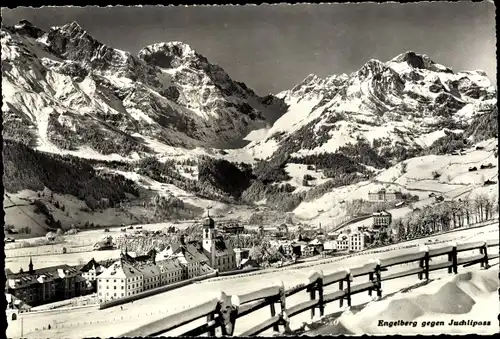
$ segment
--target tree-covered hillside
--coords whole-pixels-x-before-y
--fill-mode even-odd
[[[6,192],[14,193],[26,189],[38,191],[48,188],[53,192],[72,195],[86,202],[90,209],[112,207],[126,199],[126,192],[139,197],[139,192],[135,183],[119,175],[101,174],[88,164],[86,160],[70,156],[62,156],[36,151],[20,143],[5,139],[3,154],[4,174],[3,181]]]

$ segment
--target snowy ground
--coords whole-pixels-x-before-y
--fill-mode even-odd
[[[375,256],[379,258],[389,257],[395,255],[395,251],[374,254],[369,251],[365,253],[329,263],[313,263],[314,266],[299,268],[289,268],[255,276],[231,277],[209,280],[143,299],[124,305],[123,311],[118,307],[97,311],[89,309],[76,309],[64,311],[20,315],[24,317],[23,326],[24,336],[28,338],[69,338],[97,336],[102,337],[116,336],[170,314],[174,314],[180,311],[185,307],[192,307],[219,296],[221,290],[229,294],[241,294],[284,282],[285,288],[289,288],[305,281],[313,270],[321,269],[327,274],[343,267],[353,267],[362,265]],[[465,241],[481,240],[488,238],[498,237],[498,225],[491,225],[482,228],[467,230],[436,237],[442,240],[459,239]],[[269,309],[265,308],[238,320],[235,335],[266,319],[269,317]],[[408,286],[418,282],[417,276],[412,276],[405,278],[385,282],[383,286],[384,294],[397,292],[403,286]],[[21,320],[13,321],[9,320],[9,325],[7,332],[7,337],[19,337],[21,329]],[[308,321],[310,316],[309,311],[292,318],[291,329],[300,327],[302,323]],[[307,293],[300,293],[286,300],[289,306],[308,299]],[[369,301],[367,294],[353,296],[353,305]],[[326,306],[326,315],[338,311],[337,303]],[[431,279],[447,275],[446,269],[431,273]],[[415,249],[408,249],[397,253],[413,252]],[[459,272],[466,271],[463,267],[459,267]],[[51,330],[43,329],[50,324]],[[177,329],[178,333],[188,327]],[[355,282],[362,282],[359,277]],[[173,330],[169,335],[176,335]],[[394,249],[402,245],[394,245]],[[426,241],[420,240],[420,244]],[[337,286],[331,289],[336,290]]]
[[[498,318],[498,267],[487,270],[468,269],[456,276],[452,275],[441,278],[424,285],[408,291],[401,291],[389,297],[378,301],[371,302],[360,310],[353,309],[346,311],[336,320],[322,321],[323,325],[314,330],[307,332],[307,335],[346,334],[379,334],[383,335],[404,334],[463,334],[467,333],[488,334],[499,333]],[[393,325],[399,321],[410,322],[405,325]],[[389,324],[381,327],[380,320]],[[459,322],[459,325],[451,322]]]
[[[385,188],[389,190],[400,190],[404,193],[409,193],[419,196],[420,201],[414,204],[414,207],[421,207],[434,203],[434,198],[429,198],[429,194],[443,195],[445,199],[457,199],[463,197],[473,197],[480,193],[490,196],[498,195],[498,176],[497,160],[493,155],[498,139],[493,139],[477,144],[484,147],[484,150],[467,149],[465,155],[432,155],[413,158],[406,161],[406,171],[403,171],[402,162],[378,174],[374,179],[335,189],[314,200],[301,203],[293,212],[299,219],[329,227],[333,227],[346,217],[346,212],[341,201],[349,201],[360,198],[368,200],[368,193],[376,191],[381,188]],[[411,210],[407,207],[403,208],[390,210],[394,217],[400,217]],[[484,181],[488,179],[497,182],[495,185],[483,186]],[[480,169],[480,165],[485,165],[490,163],[496,166],[490,169]],[[440,173],[440,177],[436,179],[432,178],[434,172]],[[477,171],[469,172],[469,167],[477,167]]]
[[[93,251],[92,246],[97,242],[108,236],[115,238],[123,235],[122,226],[115,227],[109,227],[109,232],[105,232],[104,229],[92,230],[82,232],[72,235],[65,235],[63,243],[51,245],[33,247],[17,248],[18,243],[8,243],[5,247],[5,267],[17,272],[21,267],[26,270],[31,255],[34,266],[38,268],[62,264],[75,265],[86,263],[93,258],[96,260],[102,260],[119,257],[120,250]],[[134,225],[134,230],[127,229],[127,233],[134,233],[136,227],[141,226],[144,231],[165,230],[172,225],[181,230],[191,226],[195,221],[191,220],[189,221],[180,221],[177,223],[165,223],[138,225]],[[248,213],[244,210],[235,210],[233,214],[230,214],[223,218],[215,218],[216,221],[226,218],[237,218],[243,213]],[[33,243],[46,237],[38,237],[21,240],[26,242]],[[62,255],[63,247],[67,248],[68,253]]]

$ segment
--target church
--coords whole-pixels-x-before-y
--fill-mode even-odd
[[[209,265],[214,269],[216,269],[220,272],[235,270],[237,269],[236,258],[235,251],[229,243],[225,242],[222,236],[216,234],[215,222],[208,214],[206,219],[203,221],[203,225],[202,233],[203,231],[202,248],[204,253],[209,260]]]

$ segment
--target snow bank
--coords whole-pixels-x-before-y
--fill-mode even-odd
[[[496,294],[498,286],[498,269],[477,271],[470,271],[436,280],[423,287],[419,287],[407,293],[401,292],[384,300],[372,302],[358,312],[344,312],[337,320],[333,326],[322,328],[321,334],[336,333],[341,330],[354,334],[423,334],[458,333],[496,333],[499,329],[497,320],[498,310],[498,300]]]

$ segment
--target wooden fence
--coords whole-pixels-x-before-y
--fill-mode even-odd
[[[222,336],[232,336],[238,319],[269,305],[271,318],[243,332],[240,336],[254,336],[272,328],[277,332],[282,325],[286,330],[290,318],[303,312],[310,310],[313,318],[317,309],[320,316],[324,315],[325,305],[338,300],[340,308],[346,303],[350,307],[352,296],[359,293],[366,292],[371,296],[374,291],[378,297],[382,297],[382,282],[413,275],[417,275],[419,279],[429,279],[430,272],[443,269],[447,269],[449,273],[457,274],[459,264],[465,267],[478,264],[485,268],[489,268],[489,261],[499,257],[498,250],[493,253],[490,249],[499,245],[499,239],[452,245],[428,250],[426,246],[419,252],[391,257],[370,262],[360,267],[342,270],[326,275],[322,271],[318,271],[312,274],[305,283],[286,290],[282,284],[241,295],[228,296],[222,291],[220,297],[188,310],[171,315],[140,327],[122,335],[127,337],[144,336],[157,336],[202,318],[207,318],[206,322],[182,334],[194,336],[206,333],[210,336],[216,336],[216,329],[220,328]],[[310,295],[309,300],[287,307],[286,298],[304,291]],[[391,273],[391,268],[408,263],[418,263],[418,267]],[[338,283],[339,291],[324,293],[324,288]],[[370,281],[354,284],[354,279],[366,275]],[[478,250],[480,254],[473,254],[466,257],[459,257],[459,253]],[[443,257],[447,258],[441,262],[431,263],[431,258]],[[276,304],[280,305],[280,312],[276,311]]]

